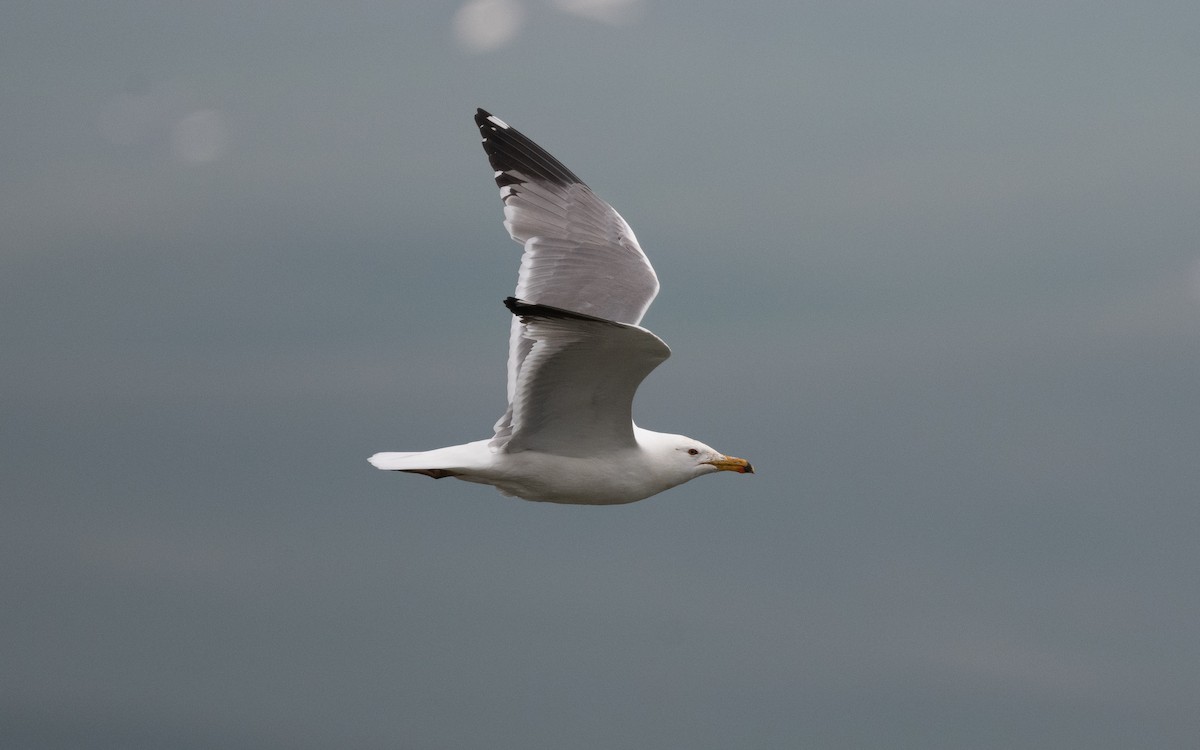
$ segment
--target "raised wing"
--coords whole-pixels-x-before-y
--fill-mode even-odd
[[[581,457],[635,446],[631,405],[637,388],[648,374],[671,354],[666,344],[644,328],[510,298],[505,303],[514,314],[524,337],[532,344],[521,368],[511,404],[511,433],[499,447],[506,452],[532,450],[559,455]]]
[[[660,289],[657,277],[628,224],[611,206],[599,198],[569,169],[530,139],[480,108],[475,117],[504,204],[505,224],[513,239],[524,246],[515,297],[606,320],[637,325]],[[515,319],[511,328],[508,364],[508,411],[496,424],[493,445],[502,445],[512,433],[512,405],[523,362],[529,354],[531,341],[522,335],[521,324]]]
[[[514,240],[525,246],[515,297],[620,322],[638,324],[659,290],[658,279],[630,227],[611,206],[599,198],[574,174],[541,147],[502,121],[481,109],[475,115],[504,205],[505,225]]]

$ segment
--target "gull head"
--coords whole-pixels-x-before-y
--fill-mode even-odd
[[[651,459],[656,472],[660,472],[676,484],[682,483],[699,476],[720,471],[730,471],[743,474],[754,473],[752,465],[744,459],[726,455],[701,442],[686,436],[654,432],[637,428],[637,441]]]

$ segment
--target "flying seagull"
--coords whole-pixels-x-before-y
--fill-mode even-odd
[[[488,439],[428,451],[377,453],[368,460],[377,468],[493,485],[502,493],[534,501],[595,505],[622,504],[641,500],[700,476],[721,471],[754,472],[748,461],[723,454],[692,438],[647,430],[633,424],[631,413],[635,391],[644,378],[671,354],[666,343],[638,324],[659,290],[657,276],[626,221],[556,158],[500,119],[479,108],[475,116],[504,206],[505,228],[524,248],[515,295],[504,302],[513,315],[508,361],[507,408]]]

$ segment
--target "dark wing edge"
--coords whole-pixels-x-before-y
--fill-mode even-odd
[[[524,183],[531,179],[538,179],[562,186],[585,183],[554,157],[522,133],[483,109],[478,109],[474,119],[481,133],[483,147],[496,174],[496,184],[501,188],[511,185]]]
[[[573,319],[601,323],[623,328],[639,328],[628,324],[557,307],[529,302],[513,297],[509,297],[504,300],[505,307],[515,315],[522,318]]]

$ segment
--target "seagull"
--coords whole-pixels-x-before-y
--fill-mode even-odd
[[[493,485],[503,494],[533,501],[585,505],[614,505],[639,501],[703,475],[724,471],[754,473],[749,461],[724,454],[692,438],[639,428],[632,421],[633,397],[642,380],[671,354],[667,344],[639,324],[659,290],[658,278],[628,223],[555,157],[499,118],[479,108],[475,117],[503,204],[506,230],[524,248],[515,294],[503,302],[513,315],[507,369],[507,410],[495,424],[493,437],[425,452],[378,452],[368,460],[379,469]]]

